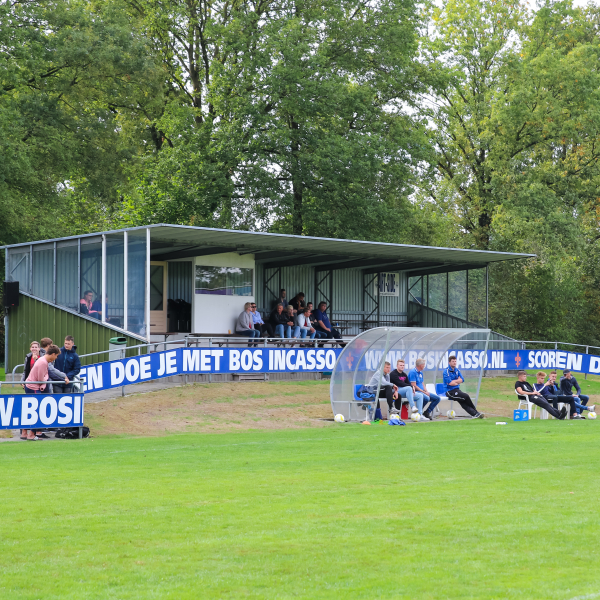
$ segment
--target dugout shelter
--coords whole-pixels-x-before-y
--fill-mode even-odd
[[[5,313],[6,336],[5,359],[7,371],[22,361],[31,341],[47,335],[60,342],[66,334],[74,335],[80,354],[104,351],[113,336],[125,336],[128,346],[179,339],[187,335],[229,335],[235,331],[235,321],[246,301],[254,301],[265,318],[273,307],[281,288],[286,288],[288,300],[301,291],[316,305],[321,301],[327,301],[329,316],[347,338],[378,326],[399,326],[478,329],[488,327],[488,265],[494,262],[526,258],[533,255],[300,236],[162,224],[146,226],[4,246],[6,281],[18,283],[18,303],[9,307]],[[94,316],[80,312],[84,293],[90,292],[94,303]]]
[[[344,348],[333,370],[330,385],[330,395],[333,414],[342,414],[346,421],[372,420],[374,404],[361,399],[358,393],[361,387],[367,385],[376,371],[382,372],[386,361],[390,362],[393,370],[398,359],[406,360],[406,372],[415,367],[416,358],[425,358],[426,364],[423,372],[426,389],[435,393],[442,398],[438,409],[444,414],[450,407],[460,416],[466,415],[457,403],[446,398],[443,382],[443,371],[448,365],[449,352],[456,352],[460,358],[459,368],[464,377],[464,382],[460,387],[477,404],[490,336],[490,329],[399,327],[377,327],[364,332],[354,337]],[[383,411],[387,415],[387,401],[383,398],[379,400]]]

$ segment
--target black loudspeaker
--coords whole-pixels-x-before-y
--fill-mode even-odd
[[[3,293],[4,307],[7,308],[11,307],[15,307],[19,305],[19,281],[4,281]]]

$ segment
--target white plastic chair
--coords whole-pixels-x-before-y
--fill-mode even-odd
[[[532,418],[532,406],[533,408],[533,418],[537,417],[536,416],[537,410],[538,407],[527,399],[527,396],[521,396],[515,388],[515,393],[519,400],[518,411],[525,407],[528,411],[528,417],[530,421]],[[540,418],[543,419],[548,418],[548,414],[546,410],[541,409],[541,413]]]

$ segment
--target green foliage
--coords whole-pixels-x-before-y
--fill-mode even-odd
[[[133,219],[264,229],[300,234],[395,240],[403,230],[410,236],[415,213],[407,199],[414,183],[411,166],[426,156],[427,143],[421,126],[406,110],[422,87],[420,66],[416,60],[418,17],[412,0],[387,0],[374,6],[353,2],[272,2],[226,5],[208,2],[147,2],[132,3],[133,14],[139,14],[168,73],[165,107],[156,124],[168,142],[150,149],[136,191],[127,204]]]
[[[590,328],[586,315],[599,310],[596,296],[585,292],[593,275],[586,275],[586,254],[591,250],[590,235],[597,236],[597,219],[587,218],[590,210],[596,215],[599,175],[598,169],[600,125],[600,46],[597,33],[598,9],[575,9],[570,2],[548,2],[533,12],[524,1],[454,0],[430,11],[435,31],[421,42],[425,57],[437,75],[437,88],[430,89],[433,99],[422,112],[432,122],[431,141],[438,154],[422,203],[432,203],[444,217],[448,226],[460,232],[455,239],[463,247],[535,253],[537,258],[526,263],[497,266],[492,270],[491,326],[499,331],[525,339],[542,338],[599,342],[600,328]]]

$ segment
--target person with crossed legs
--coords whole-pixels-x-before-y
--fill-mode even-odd
[[[462,409],[466,411],[472,418],[484,418],[484,414],[478,411],[468,394],[460,390],[460,384],[464,383],[464,378],[457,366],[457,357],[452,355],[448,360],[448,366],[443,373],[443,382],[446,387],[446,396],[459,403]]]
[[[414,392],[410,382],[408,376],[404,371],[405,366],[405,362],[402,358],[397,361],[397,368],[390,373],[390,380],[397,388],[397,392],[400,398],[405,398],[408,402],[413,413],[417,412],[422,416],[423,410],[423,394],[419,392]]]
[[[581,415],[577,411],[577,404],[572,396],[566,396],[560,395],[560,392],[556,385],[556,372],[551,372],[549,379],[544,384],[544,380],[547,375],[541,371],[536,374],[537,381],[534,385],[534,390],[552,404],[553,407],[558,410],[558,403],[568,404],[570,407],[570,419],[582,419]]]
[[[567,412],[566,406],[563,406],[560,412],[555,408],[526,381],[527,375],[526,371],[520,370],[518,373],[518,379],[515,386],[519,399],[523,399],[524,398],[536,405],[545,410],[554,417],[561,420],[565,419]]]
[[[386,398],[388,406],[389,417],[393,414],[400,414],[401,401],[398,395],[398,389],[390,380],[391,363],[386,361],[384,364],[383,373],[378,369],[374,372],[369,383],[365,388],[371,393],[376,394],[379,386],[379,398]],[[377,398],[377,408],[381,407]]]

